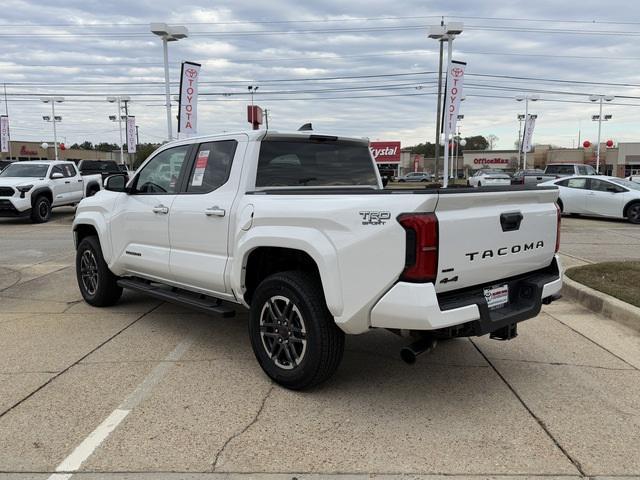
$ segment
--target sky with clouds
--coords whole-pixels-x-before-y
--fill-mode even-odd
[[[106,102],[106,95],[131,95],[130,113],[136,116],[142,142],[159,142],[166,138],[162,52],[161,41],[149,32],[149,21],[188,26],[189,38],[168,45],[172,96],[178,93],[180,61],[187,60],[202,64],[198,131],[203,134],[246,129],[247,86],[259,86],[254,102],[269,110],[270,129],[291,130],[309,121],[320,131],[368,137],[374,140],[401,140],[404,146],[434,140],[438,43],[427,37],[428,26],[444,21],[464,21],[464,32],[454,41],[454,59],[468,62],[461,130],[463,135],[497,135],[496,148],[511,148],[518,135],[517,115],[525,109],[514,96],[537,93],[541,100],[530,105],[530,112],[538,114],[534,141],[572,148],[580,138],[595,141],[598,125],[590,120],[598,108],[588,100],[590,94],[613,94],[617,98],[604,108],[614,118],[603,126],[603,140],[640,141],[640,68],[640,3],[627,1],[511,1],[371,0],[367,2],[274,0],[269,2],[221,1],[50,0],[46,1],[3,0],[0,9],[0,89],[5,83],[13,139],[52,141],[51,125],[41,119],[51,111],[38,98],[43,95],[60,95],[66,97],[55,113],[63,117],[58,136],[68,144],[84,140],[117,142],[119,130],[107,117],[116,113],[113,105]]]

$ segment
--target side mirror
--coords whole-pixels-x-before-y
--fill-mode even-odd
[[[383,176],[385,177],[382,177],[382,181],[383,187],[386,187],[389,181],[389,178],[387,176]]]
[[[104,188],[109,191],[120,192],[126,192],[126,176],[123,174],[116,174],[110,176],[105,179],[104,184]]]
[[[54,173],[52,173],[50,177],[52,179],[59,179],[64,178],[64,175],[62,173],[56,172]]]

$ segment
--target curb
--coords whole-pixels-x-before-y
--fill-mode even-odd
[[[567,297],[573,299],[586,308],[635,330],[640,332],[640,308],[629,304],[616,298],[586,286],[569,278],[565,274],[563,277],[563,283],[562,294]]]

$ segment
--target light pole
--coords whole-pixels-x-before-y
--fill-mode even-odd
[[[529,101],[535,102],[540,99],[539,95],[532,95],[516,96],[515,100],[519,102],[521,101],[525,101],[525,130],[522,143],[519,147],[524,152],[523,161],[523,165],[522,169],[526,170],[527,155],[527,151],[522,148],[524,143],[524,137],[527,133],[527,120],[529,119],[528,106]]]
[[[51,117],[43,116],[43,120],[49,121],[53,124],[54,140],[54,156],[55,160],[58,160],[57,132],[56,124],[62,120],[62,116],[55,116],[55,104],[64,102],[64,97],[41,97],[41,101],[46,104],[47,103],[51,103],[52,112]]]
[[[176,41],[188,37],[188,29],[184,26],[170,26],[165,23],[150,23],[150,29],[153,34],[157,35],[162,39],[163,45],[165,84],[165,91],[166,111],[168,135],[168,140],[172,141],[172,128],[171,111],[170,88],[169,71],[168,60],[168,42]]]
[[[119,124],[119,129],[120,145],[119,143],[120,151],[120,163],[124,164],[123,142],[122,127],[122,117],[123,119],[121,102],[130,102],[130,96],[109,96],[106,100],[110,103],[117,103],[117,120]],[[109,117],[112,119],[112,116]]]
[[[447,43],[447,72],[449,71],[451,64],[452,57],[453,39],[463,32],[463,22],[451,22],[446,24],[442,21],[440,25],[430,26],[428,37],[440,41],[440,55],[437,104],[436,133],[436,143],[435,166],[434,170],[437,177],[439,155],[438,146],[440,143],[440,134],[441,126],[440,126],[442,106],[442,94],[441,90],[442,82],[442,65],[443,43],[445,40]],[[444,149],[444,169],[448,170],[448,148]],[[443,187],[447,187],[448,181],[447,174],[443,175]],[[450,140],[446,137],[445,144]]]
[[[518,142],[517,141],[518,149],[518,168],[521,168],[521,157],[522,159],[521,153],[522,147],[521,149],[522,141],[522,122],[525,118],[525,114],[518,114],[517,117],[519,123]]]
[[[600,156],[601,129],[602,120],[607,121],[612,118],[612,115],[605,115],[603,119],[602,111],[603,101],[611,102],[616,97],[608,95],[593,95],[589,97],[589,101],[595,102],[599,101],[599,114],[591,116],[593,121],[598,121],[598,134],[597,143],[596,166],[596,170],[599,174]]]

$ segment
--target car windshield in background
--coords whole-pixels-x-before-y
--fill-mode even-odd
[[[635,190],[640,190],[640,183],[635,182],[624,179],[614,178],[616,179],[609,179],[611,182],[630,189]]]
[[[49,166],[47,165],[42,165],[26,164],[24,163],[14,163],[10,165],[4,170],[0,173],[0,177],[28,177],[41,178],[46,177]]]
[[[120,170],[117,164],[113,162],[101,161],[83,161],[80,166],[82,170],[94,170],[101,171],[118,173]]]
[[[364,186],[377,187],[378,183],[373,164],[368,147],[360,143],[350,142],[332,141],[295,140],[266,140],[261,143],[256,183],[256,187],[293,187],[316,186]]]

